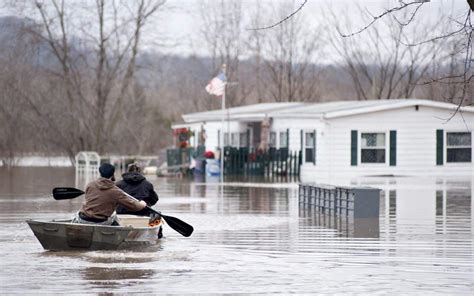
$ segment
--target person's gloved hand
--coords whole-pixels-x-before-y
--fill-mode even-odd
[[[161,215],[157,213],[150,213],[150,220],[154,220],[161,219]]]
[[[148,225],[152,227],[160,224],[161,222],[161,215],[157,213],[150,213],[150,216]],[[159,238],[161,238],[160,236]],[[160,231],[161,233],[161,230]]]

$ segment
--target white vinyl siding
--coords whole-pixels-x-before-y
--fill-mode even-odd
[[[224,133],[224,146],[229,146],[229,135],[228,133]]]
[[[345,176],[368,176],[383,175],[406,176],[435,176],[444,175],[461,176],[474,174],[474,164],[472,157],[474,150],[472,143],[473,136],[471,131],[471,162],[448,163],[442,166],[436,165],[436,129],[442,129],[449,132],[458,131],[466,131],[466,125],[461,116],[456,116],[446,123],[439,119],[448,114],[449,110],[437,108],[421,107],[418,112],[412,107],[398,109],[337,118],[326,120],[326,125],[317,132],[323,134],[322,140],[318,139],[317,159],[319,164],[315,166],[303,163],[301,170],[301,180],[311,182],[315,180],[319,182],[337,183]],[[360,163],[361,133],[386,132],[386,164]],[[388,136],[390,130],[397,130],[396,150],[396,166],[388,166],[389,158],[388,149],[390,145]],[[351,130],[358,131],[358,166],[351,166]],[[474,113],[463,113],[466,123],[474,122]],[[445,133],[444,157],[446,162],[446,131]],[[318,123],[313,121],[314,126]]]
[[[473,144],[474,112],[463,112],[462,116],[457,115],[447,122],[440,119],[448,116],[451,112],[450,108],[420,105],[418,109],[412,106],[381,110],[372,110],[363,113],[330,118],[325,116],[311,118],[296,114],[280,117],[273,117],[271,129],[277,133],[277,148],[283,148],[284,134],[289,130],[286,141],[291,152],[301,151],[303,158],[300,177],[302,181],[316,182],[324,182],[340,184],[343,177],[388,175],[399,176],[462,176],[474,174],[474,164],[473,160],[474,150]],[[206,150],[215,150],[219,145],[219,130],[243,133],[248,129],[250,121],[240,122],[232,121],[223,128],[218,116],[215,121],[202,121],[185,126],[199,131],[202,125],[206,133]],[[385,156],[385,164],[361,163],[361,133],[372,133],[385,132],[385,144],[387,148]],[[470,140],[471,153],[470,162],[447,162],[448,150],[459,149],[469,150],[467,144],[457,148],[451,140],[448,148],[447,133],[466,132],[471,133]],[[301,137],[301,131],[310,132],[317,129],[317,148],[315,152],[317,165],[304,161],[304,150],[306,146]],[[389,135],[391,130],[396,130],[396,166],[389,166],[390,139]],[[351,130],[357,131],[357,166],[351,166]],[[443,158],[442,165],[437,165],[437,130],[443,130],[442,154]],[[250,129],[250,139],[253,139],[253,131]]]

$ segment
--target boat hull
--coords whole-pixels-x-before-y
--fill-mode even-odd
[[[44,221],[30,220],[26,220],[29,226],[45,250],[58,251],[81,250],[109,250],[142,249],[155,248],[159,243],[158,235],[161,225],[157,225],[152,227],[136,227],[132,225],[122,226],[106,226],[100,225],[71,223],[71,220]]]

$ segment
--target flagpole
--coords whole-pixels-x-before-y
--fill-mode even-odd
[[[225,80],[224,84],[224,88],[222,98],[222,113],[221,138],[220,165],[221,181],[223,184],[224,180],[224,138],[225,132],[224,134],[225,126],[225,119],[226,99],[226,84],[227,82]],[[222,71],[225,76],[226,73],[226,64],[222,64]],[[228,137],[230,136],[228,133]]]

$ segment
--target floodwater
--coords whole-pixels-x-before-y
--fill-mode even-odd
[[[83,197],[72,200],[55,201],[49,194],[52,188],[58,186],[75,186],[74,170],[67,168],[17,168],[10,171],[0,170],[0,293],[4,295],[21,294],[173,294],[218,294],[253,293],[276,294],[458,294],[472,295],[474,290],[473,179],[458,179],[370,178],[351,181],[355,185],[371,185],[382,189],[378,235],[369,237],[356,237],[345,227],[335,225],[315,210],[299,208],[297,183],[241,183],[237,179],[222,185],[213,179],[206,182],[179,179],[148,177],[157,186],[160,199],[157,208],[165,214],[175,216],[193,225],[196,231],[188,239],[165,227],[165,238],[156,252],[111,251],[69,252],[45,252],[25,222],[26,218],[42,220],[68,218],[80,207]]]

